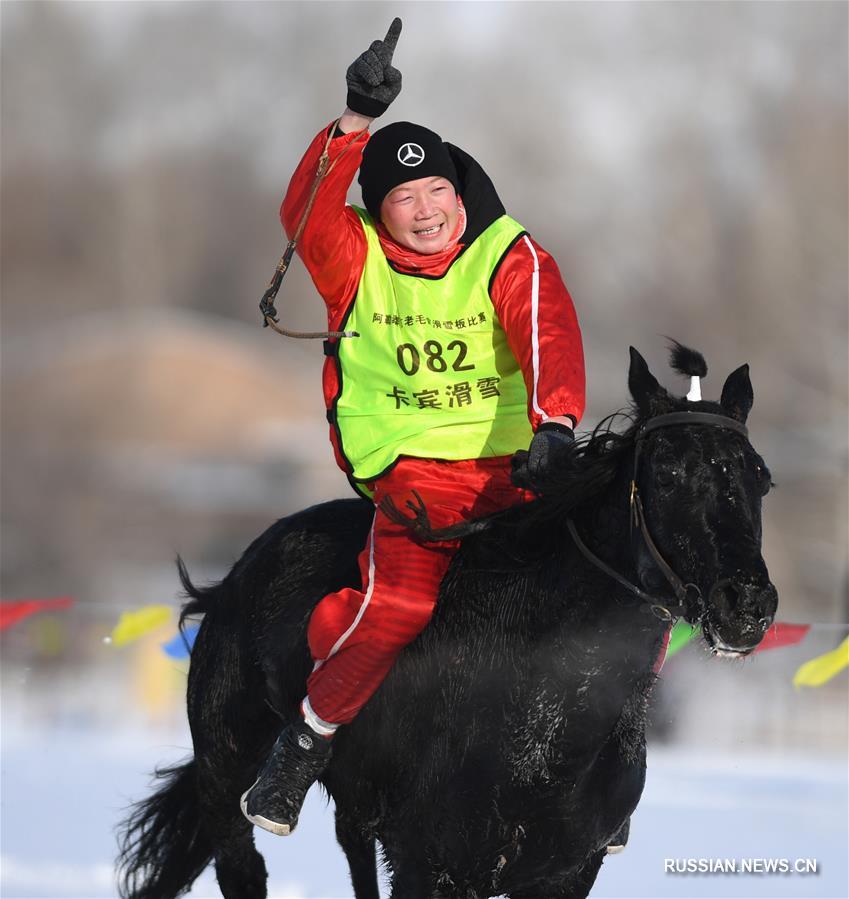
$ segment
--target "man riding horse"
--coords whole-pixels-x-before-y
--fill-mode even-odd
[[[314,666],[301,707],[301,720],[283,730],[252,787],[241,798],[242,811],[251,822],[275,834],[288,835],[295,827],[307,791],[329,763],[335,730],[351,722],[381,684],[401,650],[421,632],[431,618],[441,582],[458,542],[417,543],[409,529],[376,510],[381,501],[419,493],[437,529],[500,511],[531,496],[511,478],[511,457],[518,448],[530,446],[516,481],[539,487],[556,459],[570,445],[584,409],[584,366],[581,336],[573,305],[554,260],[505,210],[489,178],[474,158],[421,125],[398,121],[370,135],[368,129],[401,92],[401,73],[391,64],[402,22],[396,17],[383,41],[375,41],[347,70],[347,107],[339,120],[317,134],[291,179],[280,214],[290,239],[304,223],[297,249],[327,307],[330,329],[354,331],[357,336],[327,341],[323,386],[335,457],[356,490],[374,500],[376,511],[366,547],[359,556],[362,589],[347,588],[323,597],[310,618],[308,636]],[[346,194],[358,168],[364,208],[346,206]],[[309,205],[322,150],[329,155],[329,167]]]

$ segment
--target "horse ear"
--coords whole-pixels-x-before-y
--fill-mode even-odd
[[[658,413],[663,402],[668,400],[668,394],[651,373],[645,360],[632,345],[629,349],[630,355],[630,366],[628,380],[629,389],[641,414],[645,416],[649,416]]]
[[[753,391],[749,375],[749,364],[744,364],[729,375],[723,387],[720,402],[725,411],[733,418],[745,424],[753,403]]]

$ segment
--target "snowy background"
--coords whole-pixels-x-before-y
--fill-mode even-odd
[[[2,600],[73,595],[73,610],[35,616],[1,634],[0,895],[7,897],[114,897],[114,828],[128,802],[147,793],[149,771],[191,751],[183,710],[185,666],[161,652],[173,625],[121,650],[103,643],[122,610],[178,601],[173,557],[180,552],[197,583],[220,578],[251,540],[274,520],[310,503],[350,493],[330,454],[320,394],[321,346],[285,341],[259,326],[257,304],[284,246],[276,212],[289,176],[310,138],[343,110],[345,68],[399,14],[405,22],[396,57],[405,87],[384,120],[417,119],[476,156],[491,175],[507,207],[558,260],[583,325],[588,375],[587,428],[624,403],[628,344],[641,350],[662,382],[682,393],[686,385],[666,369],[664,334],[700,348],[711,367],[704,394],[716,397],[727,372],[749,361],[756,395],[750,433],[779,485],[765,503],[764,555],[780,594],[779,620],[818,625],[801,644],[736,663],[712,659],[696,644],[669,661],[654,703],[647,786],[626,852],[606,861],[592,895],[616,897],[847,897],[847,870],[847,673],[818,690],[795,691],[790,681],[799,664],[836,646],[849,619],[847,568],[847,387],[849,383],[847,156],[849,6],[844,3],[534,3],[4,2],[0,6],[0,218],[2,313]],[[313,794],[292,842],[259,835],[276,899],[349,897],[347,876],[323,799]],[[663,872],[666,858],[815,858],[817,875],[674,875]],[[301,266],[292,267],[278,305],[289,327],[323,328],[321,304]],[[190,895],[218,895],[208,871]]]

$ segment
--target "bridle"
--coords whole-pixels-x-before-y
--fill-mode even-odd
[[[566,519],[567,529],[580,552],[595,566],[642,600],[642,610],[668,622],[687,613],[694,607],[699,611],[699,618],[703,613],[702,595],[697,585],[684,582],[665,560],[656,545],[648,528],[637,484],[639,464],[646,436],[659,428],[680,425],[704,425],[729,429],[748,437],[748,431],[744,424],[727,416],[711,413],[693,411],[661,414],[647,421],[639,428],[635,437],[635,456],[629,494],[631,528],[638,527],[646,548],[674,592],[677,603],[648,593],[617,572],[589,549],[578,533],[573,518]],[[494,520],[491,516],[435,530],[431,527],[424,502],[416,490],[412,489],[415,500],[405,503],[414,515],[411,519],[398,510],[390,496],[385,497],[378,506],[389,519],[412,530],[421,541],[428,542],[459,539],[487,529]]]
[[[670,621],[675,617],[680,617],[695,607],[701,614],[703,603],[701,592],[697,585],[684,582],[665,560],[656,545],[648,528],[637,484],[638,469],[644,441],[649,433],[663,427],[698,424],[729,429],[748,437],[748,431],[745,425],[735,419],[722,415],[695,411],[662,414],[649,420],[640,427],[636,435],[633,471],[629,493],[631,527],[638,527],[647,550],[674,592],[678,603],[671,603],[660,597],[653,596],[632,583],[604,562],[589,549],[579,535],[572,519],[567,519],[567,528],[578,549],[593,564],[642,600],[644,610],[665,621]]]

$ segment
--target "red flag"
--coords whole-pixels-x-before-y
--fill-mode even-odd
[[[70,597],[60,597],[49,599],[37,599],[14,601],[0,601],[0,631],[7,629],[21,620],[35,613],[52,609],[61,609],[68,608],[73,605],[74,599]]]
[[[809,631],[811,626],[806,624],[796,624],[781,622],[776,622],[768,629],[759,645],[752,652],[758,652],[793,645],[800,642]]]

